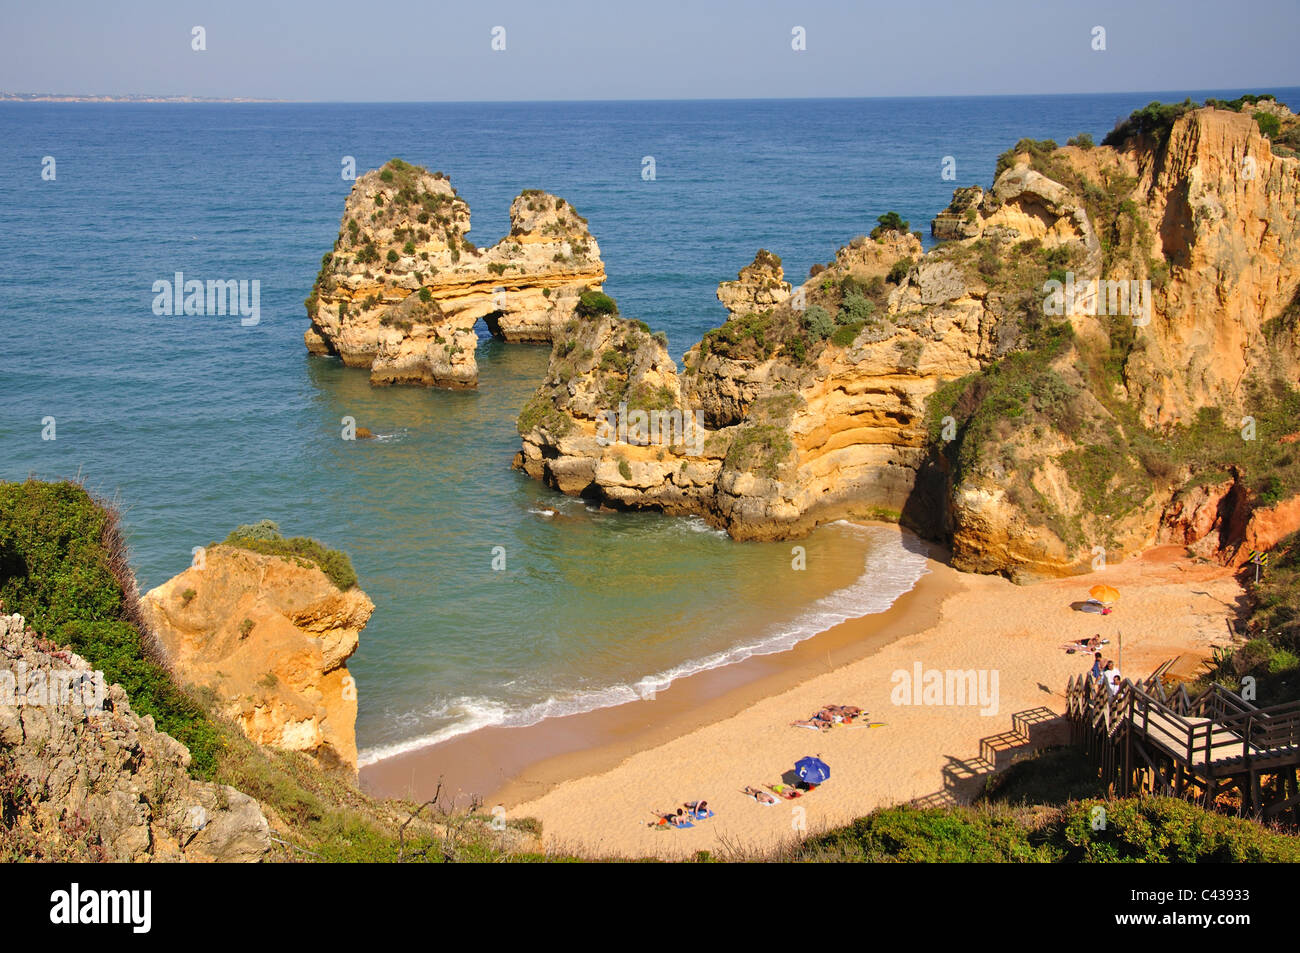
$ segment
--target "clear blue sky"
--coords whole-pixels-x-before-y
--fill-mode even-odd
[[[1296,0],[1101,0],[1067,3],[1056,0],[855,0],[801,2],[680,0],[527,0],[523,2],[372,0],[231,0],[202,4],[185,0],[0,0],[0,91],[235,96],[325,101],[427,101],[960,95],[1300,86],[1300,2]],[[191,28],[206,28],[207,51],[191,50]],[[805,27],[807,50],[791,50],[791,29]],[[1106,51],[1091,50],[1093,26],[1106,28]],[[506,51],[490,49],[494,26],[505,26]]]

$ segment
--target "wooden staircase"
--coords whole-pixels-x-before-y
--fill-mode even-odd
[[[1181,684],[1169,691],[1161,680],[1172,660],[1140,682],[1124,681],[1115,696],[1085,673],[1067,683],[1067,715],[1073,743],[1084,745],[1111,792],[1121,796],[1140,791],[1191,798],[1213,808],[1221,797],[1235,790],[1239,795],[1238,812],[1266,818],[1282,818],[1300,825],[1300,701],[1260,709],[1217,684],[1194,696]]]

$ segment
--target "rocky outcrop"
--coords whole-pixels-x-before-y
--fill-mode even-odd
[[[483,319],[489,331],[509,341],[550,342],[554,328],[571,317],[583,291],[600,289],[605,276],[598,246],[584,219],[565,200],[538,190],[525,190],[510,204],[510,234],[490,248],[478,249],[468,239],[471,212],[445,176],[395,160],[358,178],[346,202],[335,249],[326,255],[306,306],[312,324],[304,336],[310,353],[336,356],[349,366],[370,368],[372,384],[414,384],[465,389],[477,385],[475,322]]]
[[[735,317],[686,354],[686,370],[680,373],[663,344],[632,322],[614,318],[571,322],[568,339],[557,342],[546,381],[520,419],[523,447],[516,465],[565,492],[597,497],[612,505],[705,515],[739,539],[772,539],[805,532],[820,521],[853,514],[870,516],[905,507],[925,456],[925,400],[939,381],[976,370],[984,343],[965,288],[950,294],[951,275],[944,266],[916,268],[899,288],[884,282],[894,266],[920,256],[921,246],[912,234],[890,232],[875,240],[862,239],[841,250],[835,263],[763,316],[750,314],[774,338],[759,340]],[[877,301],[858,294],[863,320],[837,327],[842,342],[820,340],[800,357],[776,348],[776,338],[803,325],[808,307],[822,307],[827,290],[847,281],[874,294]],[[625,416],[643,413],[645,426],[659,434],[600,439],[601,416],[622,408]],[[910,307],[908,294],[941,300],[948,307],[926,310]],[[684,439],[671,425],[678,420],[702,423],[696,439]],[[734,288],[718,296],[734,301]]]
[[[984,190],[978,186],[955,189],[952,201],[948,208],[938,214],[931,222],[931,236],[941,241],[965,239],[978,237],[980,230],[977,217],[985,196]]]
[[[1266,552],[1287,536],[1300,530],[1300,495],[1267,504],[1254,497],[1243,483],[1238,472],[1229,479],[1189,487],[1177,493],[1162,516],[1158,542],[1182,544],[1197,555],[1230,566],[1239,567],[1248,562],[1253,552]]]
[[[22,857],[77,861],[259,861],[270,851],[269,825],[257,802],[231,787],[197,781],[189,776],[190,753],[180,742],[155,729],[153,718],[133,713],[122,686],[105,684],[84,660],[69,651],[49,645],[28,629],[21,615],[0,615],[0,854],[10,849]],[[54,691],[54,685],[75,686],[72,691]]]
[[[1168,452],[1192,423],[1282,418],[1276,396],[1300,384],[1300,254],[1300,177],[1300,160],[1275,156],[1250,115],[1206,107],[1182,114],[1164,139],[1090,148],[1034,145],[1008,157],[991,189],[962,189],[932,227],[953,239],[924,255],[914,235],[885,230],[840,249],[834,262],[788,294],[764,253],[717,293],[731,316],[687,353],[680,371],[651,336],[575,320],[554,346],[548,377],[520,419],[522,468],[562,489],[626,506],[701,513],[740,539],[796,536],[824,519],[889,511],[950,544],[958,567],[1025,578],[1087,570],[1099,548],[1112,560],[1210,520],[1211,501],[1174,503],[1179,490],[1201,472],[1237,463],[1228,444],[1217,459]],[[707,435],[695,453],[669,441],[597,440],[597,425],[647,373],[662,397],[639,408],[702,415]],[[1258,508],[1256,540],[1290,523],[1283,510]],[[1178,504],[1186,516],[1165,517]],[[1272,459],[1254,451],[1257,466]]]
[[[785,281],[780,257],[760,248],[751,264],[741,269],[737,281],[721,282],[717,290],[717,298],[727,309],[732,318],[769,309],[787,300],[791,293],[791,285]]]
[[[142,614],[161,642],[178,680],[211,691],[216,711],[235,722],[250,739],[259,744],[310,754],[326,767],[356,773],[356,686],[344,663],[358,648],[359,636],[375,607],[358,587],[343,592],[316,565],[307,560],[260,554],[228,545],[208,546],[201,562],[147,593],[142,599]]]

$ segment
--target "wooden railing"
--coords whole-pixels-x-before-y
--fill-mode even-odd
[[[1187,767],[1207,767],[1217,761],[1240,759],[1247,762],[1300,756],[1300,701],[1260,709],[1216,683],[1196,696],[1190,696],[1183,684],[1169,690],[1162,685],[1160,670],[1137,686],[1126,679],[1114,695],[1086,674],[1072,678],[1067,685],[1067,715],[1076,729],[1088,728],[1106,738],[1117,740],[1120,732],[1130,730],[1167,751]]]

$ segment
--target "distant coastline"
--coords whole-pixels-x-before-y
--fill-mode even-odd
[[[22,93],[0,92],[0,102],[56,102],[79,103],[279,103],[288,101],[279,99],[244,97],[169,96],[136,94],[122,95],[104,95],[40,93]]]

